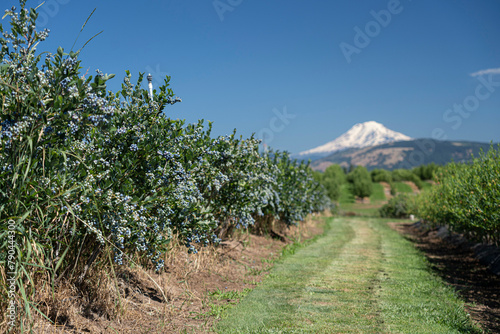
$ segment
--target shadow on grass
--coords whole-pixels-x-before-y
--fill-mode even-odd
[[[500,277],[495,275],[488,270],[487,266],[483,265],[475,258],[474,253],[469,247],[450,243],[436,236],[436,230],[425,231],[418,229],[410,224],[403,224],[399,224],[398,229],[405,234],[405,238],[414,243],[415,247],[425,254],[433,270],[448,284],[454,288],[457,292],[466,302],[467,308],[474,320],[480,322],[484,329],[488,330],[492,333],[500,333]]]

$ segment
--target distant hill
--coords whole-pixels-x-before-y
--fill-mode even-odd
[[[351,148],[356,148],[367,147],[392,142],[407,140],[413,139],[401,133],[388,129],[384,125],[374,121],[370,121],[356,124],[345,133],[341,135],[334,140],[315,148],[292,155],[295,158],[300,160],[317,159],[325,157],[336,152]]]
[[[431,139],[413,139],[415,140],[393,142],[380,145],[361,148],[352,148],[337,152],[323,158],[315,160],[311,163],[311,167],[315,170],[324,171],[330,164],[340,164],[341,166],[358,165],[365,166],[369,170],[381,168],[382,169],[392,170],[402,168],[410,169],[419,165],[433,163],[443,165],[452,161],[459,162],[465,162],[471,160],[471,155],[478,156],[481,149],[486,152],[490,147],[490,143],[485,143],[461,141],[439,141]]]

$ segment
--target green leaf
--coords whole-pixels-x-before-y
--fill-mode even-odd
[[[60,266],[61,266],[62,262],[64,259],[66,255],[70,249],[72,245],[71,246],[71,242],[63,253],[61,257],[57,263],[55,269],[54,268],[54,272],[55,274]]]

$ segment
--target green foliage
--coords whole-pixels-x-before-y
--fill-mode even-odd
[[[262,187],[251,187],[249,191],[257,196],[252,203],[255,213],[259,216],[272,215],[277,219],[285,222],[290,225],[303,220],[308,213],[319,212],[329,207],[330,202],[323,186],[314,180],[312,171],[309,167],[309,163],[302,161],[292,160],[287,152],[274,152],[270,151],[264,158],[267,163],[269,170],[266,178],[274,177],[275,180],[269,190]],[[250,166],[253,173],[262,169],[258,166]],[[244,194],[246,201],[250,195]]]
[[[469,164],[462,164],[452,163],[443,167],[437,175],[437,185],[422,193],[419,199],[418,215],[422,218],[438,225],[447,225],[452,229],[460,233],[465,233],[473,240],[500,244],[500,146],[494,147],[493,144],[487,154],[482,153]]]
[[[391,193],[393,191],[394,196],[395,195],[399,193],[413,193],[413,190],[410,185],[407,184],[402,182],[394,182],[392,185],[391,189]]]
[[[390,171],[382,169],[376,169],[372,171],[371,170],[371,174],[372,182],[376,183],[381,182],[386,182],[390,184],[393,182],[392,175]]]
[[[423,183],[421,179],[415,174],[412,171],[404,169],[398,169],[393,171],[392,171],[391,175],[394,182],[409,181],[413,182],[420,190],[423,186],[422,183]]]
[[[355,198],[352,192],[352,184],[348,183],[341,185],[340,191],[340,195],[339,202],[342,204],[355,203]]]
[[[323,177],[323,173],[319,171],[312,170],[312,175],[315,181],[319,183],[321,183]]]
[[[340,165],[336,164],[331,164],[333,165],[328,166],[323,174],[323,178],[329,178],[337,180],[341,184],[346,182],[346,176],[343,169]]]
[[[337,180],[329,178],[327,178],[322,181],[322,184],[327,191],[327,193],[329,197],[332,201],[337,201],[340,197],[340,189],[341,185]]]
[[[420,189],[426,186],[419,176],[423,171],[426,173],[432,173],[436,170],[437,166],[432,163],[429,167],[425,167],[415,169],[412,171],[404,169],[398,169],[391,172],[391,171],[380,169],[376,169],[371,172],[371,177],[373,182],[387,182],[391,187],[391,194],[395,195],[396,193],[401,192],[412,192],[411,188],[404,184],[400,182],[405,181],[411,181]]]
[[[341,166],[334,164],[327,167],[325,171],[322,175],[322,180],[321,182],[327,191],[329,198],[333,201],[338,201],[340,197],[341,193],[341,187],[346,181],[346,177],[343,170]]]
[[[372,193],[370,197],[370,200],[372,203],[381,201],[385,201],[386,199],[384,187],[379,183],[373,183],[372,185],[373,189]]]
[[[432,184],[430,182],[426,181],[425,180],[422,184],[422,186],[421,190],[423,191],[432,187]]]
[[[422,180],[433,180],[433,179],[435,175],[438,171],[440,167],[434,163],[433,163],[426,165],[422,165],[413,169],[412,172],[416,175]]]
[[[394,218],[406,218],[412,213],[414,213],[413,197],[405,194],[400,194],[387,201],[389,202],[379,209],[379,213],[381,217]]]
[[[354,196],[362,198],[370,196],[372,192],[372,182],[370,174],[365,167],[361,166],[357,166],[356,168],[347,175],[347,179],[352,185],[352,192]]]
[[[203,121],[186,125],[183,120],[172,120],[163,113],[165,108],[180,101],[169,87],[169,76],[151,97],[142,87],[143,73],[133,85],[131,75],[127,70],[121,90],[115,93],[106,90],[106,82],[114,76],[97,71],[95,77],[82,75],[78,51],[67,53],[60,47],[55,53],[38,54],[36,48],[48,35],[48,31],[37,31],[35,23],[38,15],[35,9],[27,10],[21,0],[21,11],[7,10],[5,15],[11,17],[9,33],[1,25],[0,76],[0,235],[4,240],[10,235],[15,249],[15,259],[7,263],[8,242],[0,245],[0,265],[14,264],[17,273],[16,284],[23,293],[22,307],[28,315],[35,306],[33,302],[36,268],[43,269],[50,281],[65,275],[79,275],[75,271],[99,261],[105,262],[113,255],[115,264],[126,264],[134,259],[144,265],[161,270],[172,233],[177,233],[189,253],[196,253],[200,247],[219,243],[221,233],[229,227],[246,228],[266,216],[272,216],[289,224],[301,220],[309,213],[321,211],[330,204],[325,190],[314,178],[308,164],[293,160],[285,153],[259,154],[259,140],[238,138],[235,133],[214,138],[211,134],[211,124]],[[0,294],[5,295],[7,287],[4,281],[0,286]]]

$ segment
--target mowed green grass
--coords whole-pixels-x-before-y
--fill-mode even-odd
[[[366,203],[356,203],[355,197],[352,195],[349,184],[345,184],[341,186],[341,196],[339,200],[340,210],[343,212],[354,212],[358,215],[366,216],[371,217],[375,217],[379,216],[378,209],[383,205],[386,200],[384,189],[382,185],[378,183],[373,183],[373,191],[370,197],[370,201],[371,205],[367,205]]]
[[[370,217],[380,217],[379,212],[379,208],[384,204],[381,202],[379,202],[374,204],[356,203],[348,203],[340,204],[340,208],[342,212],[346,213],[347,212],[353,212],[357,215],[359,216]]]
[[[339,202],[340,204],[355,203],[355,198],[350,189],[351,185],[348,183],[344,183],[346,184],[342,184],[340,190],[341,190],[340,195]]]
[[[370,196],[370,202],[373,203],[377,203],[383,201],[387,200],[386,199],[384,188],[380,183],[373,183],[372,193]]]
[[[407,184],[402,182],[394,182],[394,188],[397,193],[413,193],[413,191],[411,187]]]
[[[427,189],[432,187],[432,184],[427,181],[423,181],[422,183],[422,187],[421,190]]]
[[[464,303],[456,297],[455,293],[431,272],[425,259],[409,242],[387,226],[387,220],[355,217],[331,219],[323,237],[277,263],[268,278],[232,309],[214,330],[221,333],[481,333],[472,324],[470,318],[464,311]]]

